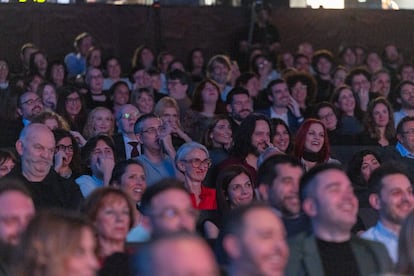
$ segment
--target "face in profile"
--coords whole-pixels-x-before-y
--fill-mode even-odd
[[[9,158],[4,158],[6,159],[0,160],[0,178],[8,174],[15,166],[15,161],[13,159]]]
[[[95,254],[96,246],[96,241],[95,237],[90,228],[84,227],[81,231],[81,237],[80,235],[79,245],[75,252],[74,252],[65,258],[63,266],[65,272],[66,272],[65,276],[95,276],[98,269],[99,265],[97,258]]]

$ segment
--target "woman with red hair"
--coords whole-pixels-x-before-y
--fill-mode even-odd
[[[327,163],[340,163],[339,161],[330,157],[330,147],[329,140],[326,129],[324,125],[320,120],[314,119],[306,119],[300,127],[296,135],[295,144],[294,154],[299,160],[306,172],[318,164]]]

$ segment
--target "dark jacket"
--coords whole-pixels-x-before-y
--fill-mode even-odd
[[[301,233],[289,241],[290,253],[288,264],[286,268],[285,275],[293,275],[298,276],[302,275],[315,276],[319,276],[324,275],[322,262],[318,253],[316,238],[313,234]],[[385,247],[380,243],[362,239],[353,235],[350,240],[352,250],[358,266],[360,276],[377,275],[392,271],[392,262]]]

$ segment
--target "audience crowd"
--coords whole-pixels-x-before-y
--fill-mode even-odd
[[[139,46],[131,59],[131,70],[127,73],[116,56],[107,56],[91,34],[85,32],[74,38],[75,51],[58,60],[49,60],[45,52],[31,42],[21,46],[21,71],[10,73],[7,58],[0,58],[0,245],[0,275],[138,275],[357,275],[414,274],[414,199],[412,182],[414,178],[414,64],[393,44],[386,45],[380,53],[360,45],[345,45],[336,53],[323,49],[313,49],[312,42],[303,42],[295,49],[284,49],[276,29],[269,21],[269,9],[258,9],[252,37],[240,40],[238,52],[207,57],[202,48],[193,48],[186,62],[176,58],[174,53],[167,50],[157,53],[146,45]]]

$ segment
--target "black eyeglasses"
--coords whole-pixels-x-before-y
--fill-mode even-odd
[[[23,102],[20,104],[22,105],[26,104],[30,106],[36,103],[41,103],[42,101],[42,99],[38,97],[39,98],[34,99],[30,99]]]
[[[57,145],[55,149],[57,151],[55,152],[62,151],[73,152],[73,145],[69,145],[67,146],[62,144],[58,144],[60,145]]]

